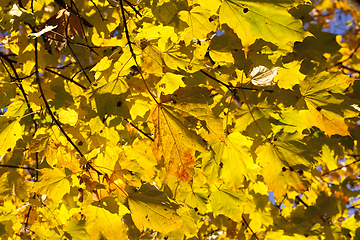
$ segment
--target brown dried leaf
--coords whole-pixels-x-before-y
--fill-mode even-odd
[[[67,9],[62,9],[40,26],[40,30],[44,29],[49,26],[58,26],[51,31],[44,33],[43,37],[46,50],[50,53],[52,53],[51,44],[55,41],[55,49],[59,52],[66,44],[66,38],[73,39],[75,34],[83,38],[81,25],[83,21],[79,17],[74,14],[71,14]]]

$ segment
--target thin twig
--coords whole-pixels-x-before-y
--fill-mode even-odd
[[[75,75],[77,75],[82,72],[84,71],[82,69],[80,70],[73,74],[74,75],[70,78],[73,79],[77,76]],[[84,70],[94,67],[96,64],[91,64],[93,65],[90,65],[84,68]]]
[[[0,164],[0,167],[12,168],[21,169],[29,170],[38,171],[38,169],[29,167],[14,166],[12,165]]]
[[[142,14],[133,6],[134,5],[129,2],[130,1],[124,0],[124,2],[130,6],[135,12],[135,13],[141,17],[142,17]],[[108,0],[107,1],[111,6],[116,7]],[[122,0],[117,0],[119,2]]]
[[[78,16],[84,24],[84,25],[88,27],[92,27],[94,26],[85,19],[78,13],[72,9],[73,8],[67,6],[65,2],[62,0],[55,0],[56,3],[63,8],[69,11],[69,12]]]
[[[37,60],[35,60],[36,74],[35,73],[36,80],[40,93],[41,98],[42,98],[46,108],[52,119],[59,128],[67,140],[75,149],[80,155],[82,157],[84,156],[82,152],[80,150],[70,138],[66,133],[63,128],[62,125],[59,120],[56,119],[53,113],[45,96],[43,90],[40,80],[38,69]],[[38,55],[37,43],[37,39],[35,39],[35,59],[37,59]]]
[[[125,11],[122,0],[120,0],[119,3],[120,3],[121,11],[123,19],[125,31],[126,36],[130,51],[137,67],[140,75],[147,90],[153,99],[157,104],[159,104],[152,92],[150,90],[147,84],[146,85],[145,79],[143,75],[140,67],[136,59],[136,55],[132,47],[132,43],[130,39],[130,36],[128,28],[126,22]]]
[[[242,219],[245,224],[247,227],[248,228],[249,228],[253,235],[256,239],[259,239],[256,234],[250,227],[246,220],[245,219],[243,215],[242,214]]]
[[[233,89],[238,89],[251,90],[267,92],[272,93],[275,91],[272,89],[264,89],[260,88],[246,87],[238,86],[240,87],[233,86],[226,84],[223,82],[212,76],[203,70],[200,70],[203,74],[217,82],[222,85],[226,87],[231,91],[233,91]]]
[[[76,145],[71,139],[65,131],[62,126],[62,125],[58,119],[56,119],[52,111],[44,94],[40,80],[37,61],[35,61],[36,74],[35,74],[37,85],[38,85],[41,97],[42,98],[45,105],[47,111],[50,115],[53,121],[58,127],[67,140],[75,149],[79,154],[82,157],[84,157],[84,155]],[[95,171],[98,175],[102,175],[102,173],[97,170],[89,163],[87,163],[87,166],[91,169]],[[37,59],[38,52],[37,43],[37,39],[35,39],[35,58]]]
[[[94,2],[95,1],[91,0],[90,1],[94,6],[97,10],[103,22],[104,21],[109,21],[103,17],[100,10]]]
[[[58,72],[52,70],[47,67],[46,66],[45,70],[61,77],[75,84],[85,90],[88,89],[82,85],[79,83],[78,83],[72,79],[66,76],[59,73],[56,73]]]
[[[358,70],[356,70],[352,68],[345,66],[341,64],[341,67],[348,70],[356,73],[360,73],[360,71]]]
[[[360,47],[360,43],[353,51],[349,56],[349,57],[342,61],[335,64],[336,65],[341,65],[344,66],[342,64],[347,61],[350,60],[355,53],[358,49]]]
[[[142,130],[136,126],[132,123],[128,121],[129,120],[125,118],[124,120],[128,123],[133,127],[136,129],[149,139],[153,142],[154,142],[154,139]]]
[[[232,86],[228,85],[214,77],[209,74],[203,70],[200,70],[200,72],[201,72],[208,77],[212,79],[222,85],[226,87],[226,89],[227,87],[229,91],[232,91]]]
[[[339,167],[323,174],[320,176],[324,176],[336,171],[340,170],[345,167],[345,168],[349,166],[358,162],[360,162],[360,159],[358,159],[353,162],[349,164],[342,166]]]
[[[296,196],[295,199],[301,203],[307,208],[308,208],[308,205],[298,196]]]

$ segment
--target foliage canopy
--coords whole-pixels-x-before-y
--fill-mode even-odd
[[[0,235],[2,239],[211,239],[331,239],[360,238],[358,206],[358,142],[360,135],[358,123],[360,85],[355,79],[360,70],[357,31],[339,36],[321,31],[328,26],[324,13],[330,14],[339,9],[359,20],[359,14],[340,1],[323,0],[316,3],[309,0],[194,0],[190,1],[178,0],[88,0],[1,0],[0,7],[1,44],[0,49],[0,186]],[[274,204],[269,199],[269,192],[275,197]]]

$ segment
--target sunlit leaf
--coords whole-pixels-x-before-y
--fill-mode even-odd
[[[225,189],[223,190],[214,191],[210,197],[211,204],[215,215],[217,215],[222,214],[235,220],[236,221],[240,222],[242,218],[241,218],[243,211],[244,197],[241,193],[237,193],[230,190]],[[226,202],[226,205],[221,203]]]
[[[215,159],[221,167],[220,176],[226,184],[228,186],[240,187],[242,184],[244,175],[247,171],[246,170],[247,167],[251,167],[253,164],[253,160],[249,151],[249,149],[252,145],[252,141],[248,139],[244,136],[238,132],[227,135],[224,143],[215,143],[212,147],[216,154]]]
[[[353,81],[352,79],[347,76],[340,73],[330,73],[322,72],[312,77],[308,77],[300,83],[300,91],[306,103],[308,110],[304,110],[300,111],[303,118],[308,127],[316,126],[330,135],[338,134],[343,136],[349,134],[347,125],[345,123],[343,116],[347,109],[351,108],[346,98],[340,97],[340,96]],[[353,111],[354,117],[358,114]]]
[[[126,207],[119,207],[115,201],[107,198],[96,204],[90,205],[85,207],[83,213],[86,217],[85,228],[89,236],[89,240],[94,240],[101,234],[108,239],[120,239],[125,236],[126,228],[121,218],[121,216],[125,215],[128,211]]]
[[[69,182],[67,178],[66,177],[65,173],[58,168],[50,169],[49,168],[41,170],[42,176],[39,182],[36,182],[33,187],[33,191],[34,191],[42,195],[47,195],[45,196],[55,202],[57,202],[61,200],[66,193],[69,193],[70,189],[69,188]]]
[[[135,191],[133,190],[129,197],[129,204],[132,215],[133,220],[138,229],[142,231],[146,228],[149,228],[166,233],[171,231],[182,227],[182,221],[176,210],[179,206],[169,201],[165,193],[160,191],[155,187],[147,183],[139,189]]]
[[[262,38],[266,41],[269,41],[277,45],[283,49],[291,49],[294,42],[303,40],[306,36],[310,36],[311,34],[305,31],[300,20],[294,18],[285,10],[286,8],[275,2],[245,1],[235,0],[237,1],[230,0],[232,1],[223,1],[220,8],[220,24],[226,24],[234,30],[241,40],[243,45],[247,47],[254,43],[257,38]]]
[[[182,11],[178,13],[181,20],[187,23],[189,27],[185,29],[184,33],[185,37],[184,38],[185,42],[187,45],[194,39],[206,39],[207,35],[211,32],[215,32],[216,30],[216,25],[215,21],[209,21],[209,19],[212,15],[213,14],[209,11],[199,6],[192,8],[191,11]]]
[[[184,181],[189,181],[191,177],[193,168],[195,161],[195,151],[203,149],[204,143],[192,132],[188,130],[186,125],[188,124],[185,119],[181,122],[182,118],[175,112],[173,112],[170,106],[168,107],[164,105],[159,105],[151,112],[152,120],[155,126],[155,140],[152,148],[158,162],[164,161],[165,166],[169,175],[173,175]]]
[[[292,187],[301,193],[307,189],[305,180],[303,177],[303,171],[310,166],[313,160],[309,154],[307,158],[295,153],[299,151],[305,153],[306,149],[300,149],[305,147],[301,142],[283,142],[275,142],[275,144],[267,143],[258,147],[256,153],[258,157],[258,161],[263,168],[262,173],[264,177],[264,180],[269,190],[274,192],[274,196],[278,198],[282,197]]]
[[[1,122],[0,129],[0,155],[2,155],[8,152],[12,151],[16,143],[21,137],[22,129],[18,121],[17,120],[2,116],[1,118],[0,116],[0,124]]]

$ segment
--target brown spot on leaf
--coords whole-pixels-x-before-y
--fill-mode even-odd
[[[317,111],[321,111],[323,109],[319,106],[317,107],[316,108]]]
[[[285,167],[286,166],[282,167],[282,171],[284,172],[288,169]]]
[[[245,14],[250,10],[248,8],[244,8],[243,11]]]
[[[117,107],[121,107],[122,103],[121,101],[118,101],[116,105]]]
[[[301,175],[303,175],[303,170],[298,170],[297,173]]]
[[[289,169],[291,172],[295,170],[290,166]]]

